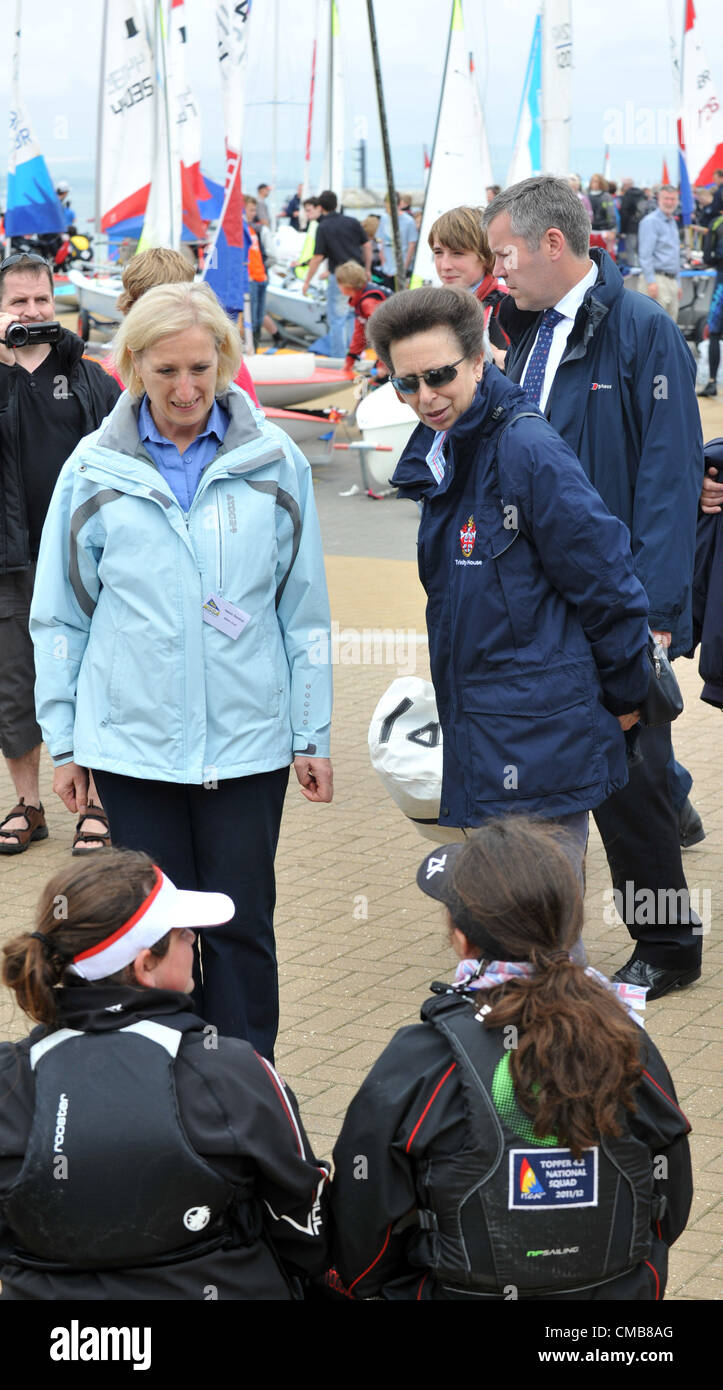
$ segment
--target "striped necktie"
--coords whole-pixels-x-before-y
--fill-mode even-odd
[[[554,329],[564,316],[553,308],[549,308],[543,314],[534,348],[530,357],[523,388],[530,401],[539,407],[542,393],[546,366],[552,341]]]

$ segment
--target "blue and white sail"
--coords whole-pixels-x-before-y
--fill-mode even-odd
[[[21,97],[19,80],[21,21],[21,0],[17,0],[12,77],[12,96],[10,114],[10,139],[5,230],[8,237],[40,233],[66,232],[66,220],[38,143],[33,132]]]
[[[542,87],[542,16],[537,13],[517,120],[512,158],[508,170],[505,186],[509,186],[541,172],[542,163],[541,118],[540,108]]]

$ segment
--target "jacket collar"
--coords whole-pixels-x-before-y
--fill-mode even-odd
[[[93,441],[96,448],[122,455],[128,458],[140,458],[155,467],[144,449],[139,436],[139,426],[140,398],[134,397],[125,391]],[[219,452],[229,453],[263,437],[245,393],[231,385],[227,391],[215,399],[227,410],[230,418],[229,426]]]
[[[625,292],[622,276],[608,253],[600,248],[590,247],[589,256],[598,266],[598,279],[586,292],[569,335],[563,362],[584,357],[591,339],[611,309]],[[540,311],[520,340],[513,361],[509,366],[513,378],[519,379],[539,328],[542,311]]]
[[[407,496],[415,497],[447,490],[454,475],[455,458],[472,443],[476,446],[493,441],[510,417],[521,410],[536,411],[522,388],[509,381],[493,364],[487,364],[481,381],[471,405],[449,430],[445,444],[447,463],[442,481],[437,484],[425,460],[435,436],[433,430],[421,425],[414,431],[402,455],[391,483]]]
[[[165,1019],[169,1025],[183,1032],[203,1029],[205,1023],[192,1009],[188,994],[169,990],[80,982],[73,983],[57,990],[58,1027],[91,1032],[103,1032],[114,1031],[140,1021],[150,1019]],[[29,1041],[34,1042],[52,1030],[42,1026],[31,1033]]]

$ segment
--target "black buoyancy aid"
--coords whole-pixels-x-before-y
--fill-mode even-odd
[[[455,1155],[424,1158],[418,1166],[420,1245],[415,1255],[444,1286],[500,1298],[537,1297],[599,1285],[635,1267],[650,1254],[652,1220],[658,1213],[653,1190],[652,1158],[647,1145],[632,1136],[624,1122],[620,1139],[605,1139],[578,1160],[552,1136],[541,1141],[532,1134],[532,1123],[515,1103],[500,1108],[496,1079],[508,1064],[502,1029],[486,1030],[477,1012],[484,1001],[450,993],[430,1000],[422,1007],[422,1018],[445,1036],[457,1063],[471,1144]]]
[[[221,1244],[230,1237],[229,1213],[234,1187],[193,1150],[180,1120],[174,1080],[174,1061],[183,1033],[150,1019],[114,1031],[87,1034],[66,1028],[50,1034],[29,1050],[35,1076],[35,1108],[24,1163],[3,1201],[4,1215],[18,1242],[17,1259],[38,1268],[109,1269],[170,1262],[175,1254],[182,1260]]]

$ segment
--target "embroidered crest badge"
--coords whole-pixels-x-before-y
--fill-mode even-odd
[[[471,515],[466,524],[460,531],[460,543],[463,555],[469,557],[474,547],[476,538],[476,529],[473,516]]]

